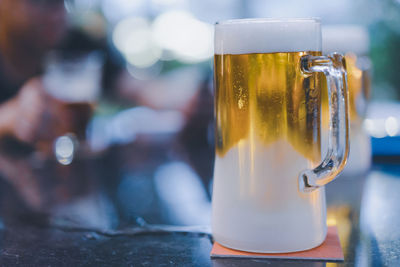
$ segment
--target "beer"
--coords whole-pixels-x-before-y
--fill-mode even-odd
[[[234,55],[215,55],[216,85],[216,151],[218,156],[223,157],[229,149],[238,145],[240,141],[256,142],[267,149],[269,145],[280,141],[288,143],[299,154],[315,163],[320,162],[320,136],[319,132],[320,112],[320,91],[321,85],[319,75],[304,75],[300,69],[300,58],[305,55],[320,55],[320,52],[291,52],[289,53],[261,53]]]
[[[216,26],[214,67],[215,81],[216,156],[214,172],[212,229],[214,237],[219,243],[232,248],[257,252],[284,252],[300,250],[318,245],[324,240],[326,233],[325,193],[323,186],[309,193],[299,192],[298,178],[300,171],[317,166],[321,160],[321,75],[316,73],[306,74],[301,69],[301,57],[308,55],[321,55],[320,25],[313,20],[306,21],[284,22],[240,20],[236,23],[229,22]]]

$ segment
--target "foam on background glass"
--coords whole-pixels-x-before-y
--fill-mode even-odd
[[[50,54],[47,60],[46,70],[43,81],[47,92],[54,97],[62,101],[69,103],[93,103],[97,101],[100,93],[100,86],[102,62],[103,61],[101,53],[95,52],[84,54],[70,55],[64,56],[55,52]]]

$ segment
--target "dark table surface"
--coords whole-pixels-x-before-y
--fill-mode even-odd
[[[328,223],[337,225],[345,257],[345,262],[229,259],[210,259],[212,240],[210,233],[210,187],[213,164],[213,150],[209,147],[177,144],[175,137],[138,138],[134,143],[112,146],[99,153],[79,153],[70,165],[63,166],[54,159],[44,157],[37,153],[24,148],[9,147],[3,143],[0,156],[0,266],[111,266],[310,266],[400,266],[400,164],[375,164],[368,174],[342,176],[327,187]]]

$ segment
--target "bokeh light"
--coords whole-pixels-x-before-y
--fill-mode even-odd
[[[74,141],[75,143],[74,137],[73,137],[69,135],[59,136],[55,141],[54,146],[54,150],[56,158],[59,163],[63,165],[68,165],[72,163],[74,156],[75,150],[75,146]]]
[[[116,26],[113,33],[113,41],[118,50],[123,54],[129,63],[136,67],[143,68],[149,67],[158,61],[161,56],[161,50],[154,41],[149,20],[139,17],[129,17],[120,21]]]
[[[212,25],[200,21],[189,13],[184,11],[173,10],[162,14],[156,18],[153,24],[153,29],[154,37],[158,45],[164,49],[173,53],[177,58],[179,60],[186,63],[194,63],[203,61],[210,58],[213,54],[213,29]]]
[[[398,121],[395,117],[391,116],[385,120],[385,129],[386,133],[390,136],[396,136],[394,135],[398,134],[399,129],[399,125]]]
[[[116,22],[122,18],[136,14],[141,14],[145,13],[147,2],[146,0],[102,0],[101,7],[102,11],[107,19],[112,23]]]

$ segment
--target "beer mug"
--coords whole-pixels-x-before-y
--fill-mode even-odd
[[[212,205],[212,232],[215,240],[226,247],[246,251],[271,253],[307,250],[320,245],[326,237],[326,206],[324,186],[335,178],[344,167],[349,152],[347,91],[344,61],[341,55],[322,56],[320,22],[315,19],[243,19],[217,23],[215,27],[215,56],[214,61],[215,83],[216,151]],[[326,75],[329,89],[330,125],[327,153],[321,162],[321,75]]]

